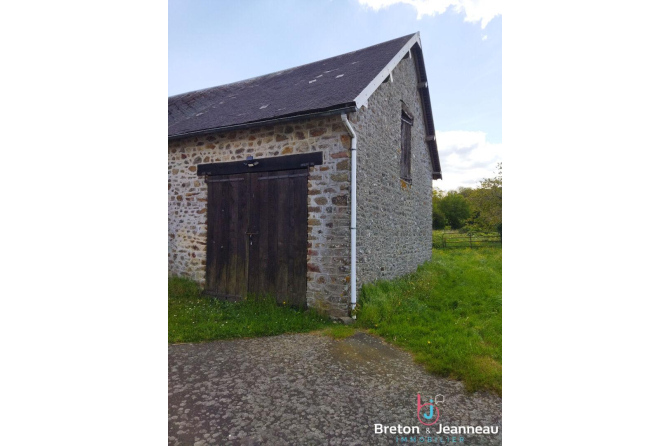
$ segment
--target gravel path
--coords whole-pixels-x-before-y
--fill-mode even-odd
[[[169,445],[214,445],[222,444],[245,445],[343,445],[400,444],[405,436],[407,444],[439,444],[496,445],[502,442],[502,405],[500,397],[486,393],[467,394],[461,383],[430,375],[406,353],[373,336],[359,333],[347,339],[336,340],[317,334],[291,334],[272,337],[169,346]],[[429,427],[420,424],[417,418],[417,393],[421,394],[423,403],[431,396],[436,397],[440,416],[437,424]],[[438,426],[498,426],[498,434],[437,434]],[[420,427],[420,434],[375,433],[375,425]]]

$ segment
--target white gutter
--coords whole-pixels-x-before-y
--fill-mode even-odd
[[[350,226],[351,234],[351,281],[351,311],[355,310],[357,301],[356,296],[357,289],[356,272],[356,245],[356,222],[357,194],[357,162],[357,136],[352,126],[347,117],[347,113],[342,113],[341,117],[348,132],[351,137],[351,184],[350,188],[351,196],[351,222]],[[354,313],[351,318],[356,318]]]

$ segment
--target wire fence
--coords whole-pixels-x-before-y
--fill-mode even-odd
[[[485,247],[502,247],[502,238],[501,234],[493,233],[470,233],[464,234],[445,232],[436,232],[433,233],[433,248],[440,249],[457,248],[470,247],[468,248]]]

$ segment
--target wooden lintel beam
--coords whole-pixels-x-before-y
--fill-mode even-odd
[[[273,157],[217,163],[199,164],[197,167],[197,174],[209,176],[238,174],[242,173],[261,172],[265,172],[295,169],[323,164],[323,152],[314,152],[310,153]]]

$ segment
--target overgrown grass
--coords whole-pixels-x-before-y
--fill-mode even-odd
[[[417,362],[424,364],[429,371],[462,380],[469,390],[487,389],[502,395],[502,250],[498,248],[459,249],[450,250],[433,250],[433,259],[421,266],[416,273],[391,281],[385,281],[363,287],[360,299],[360,307],[357,314],[358,324],[394,343],[412,352]]]
[[[222,301],[201,295],[197,285],[192,281],[181,278],[168,278],[168,342],[173,343],[274,335],[290,332],[304,332],[320,329],[331,324],[327,317],[321,316],[311,309],[304,312],[276,305],[273,299],[253,299],[235,303]]]

